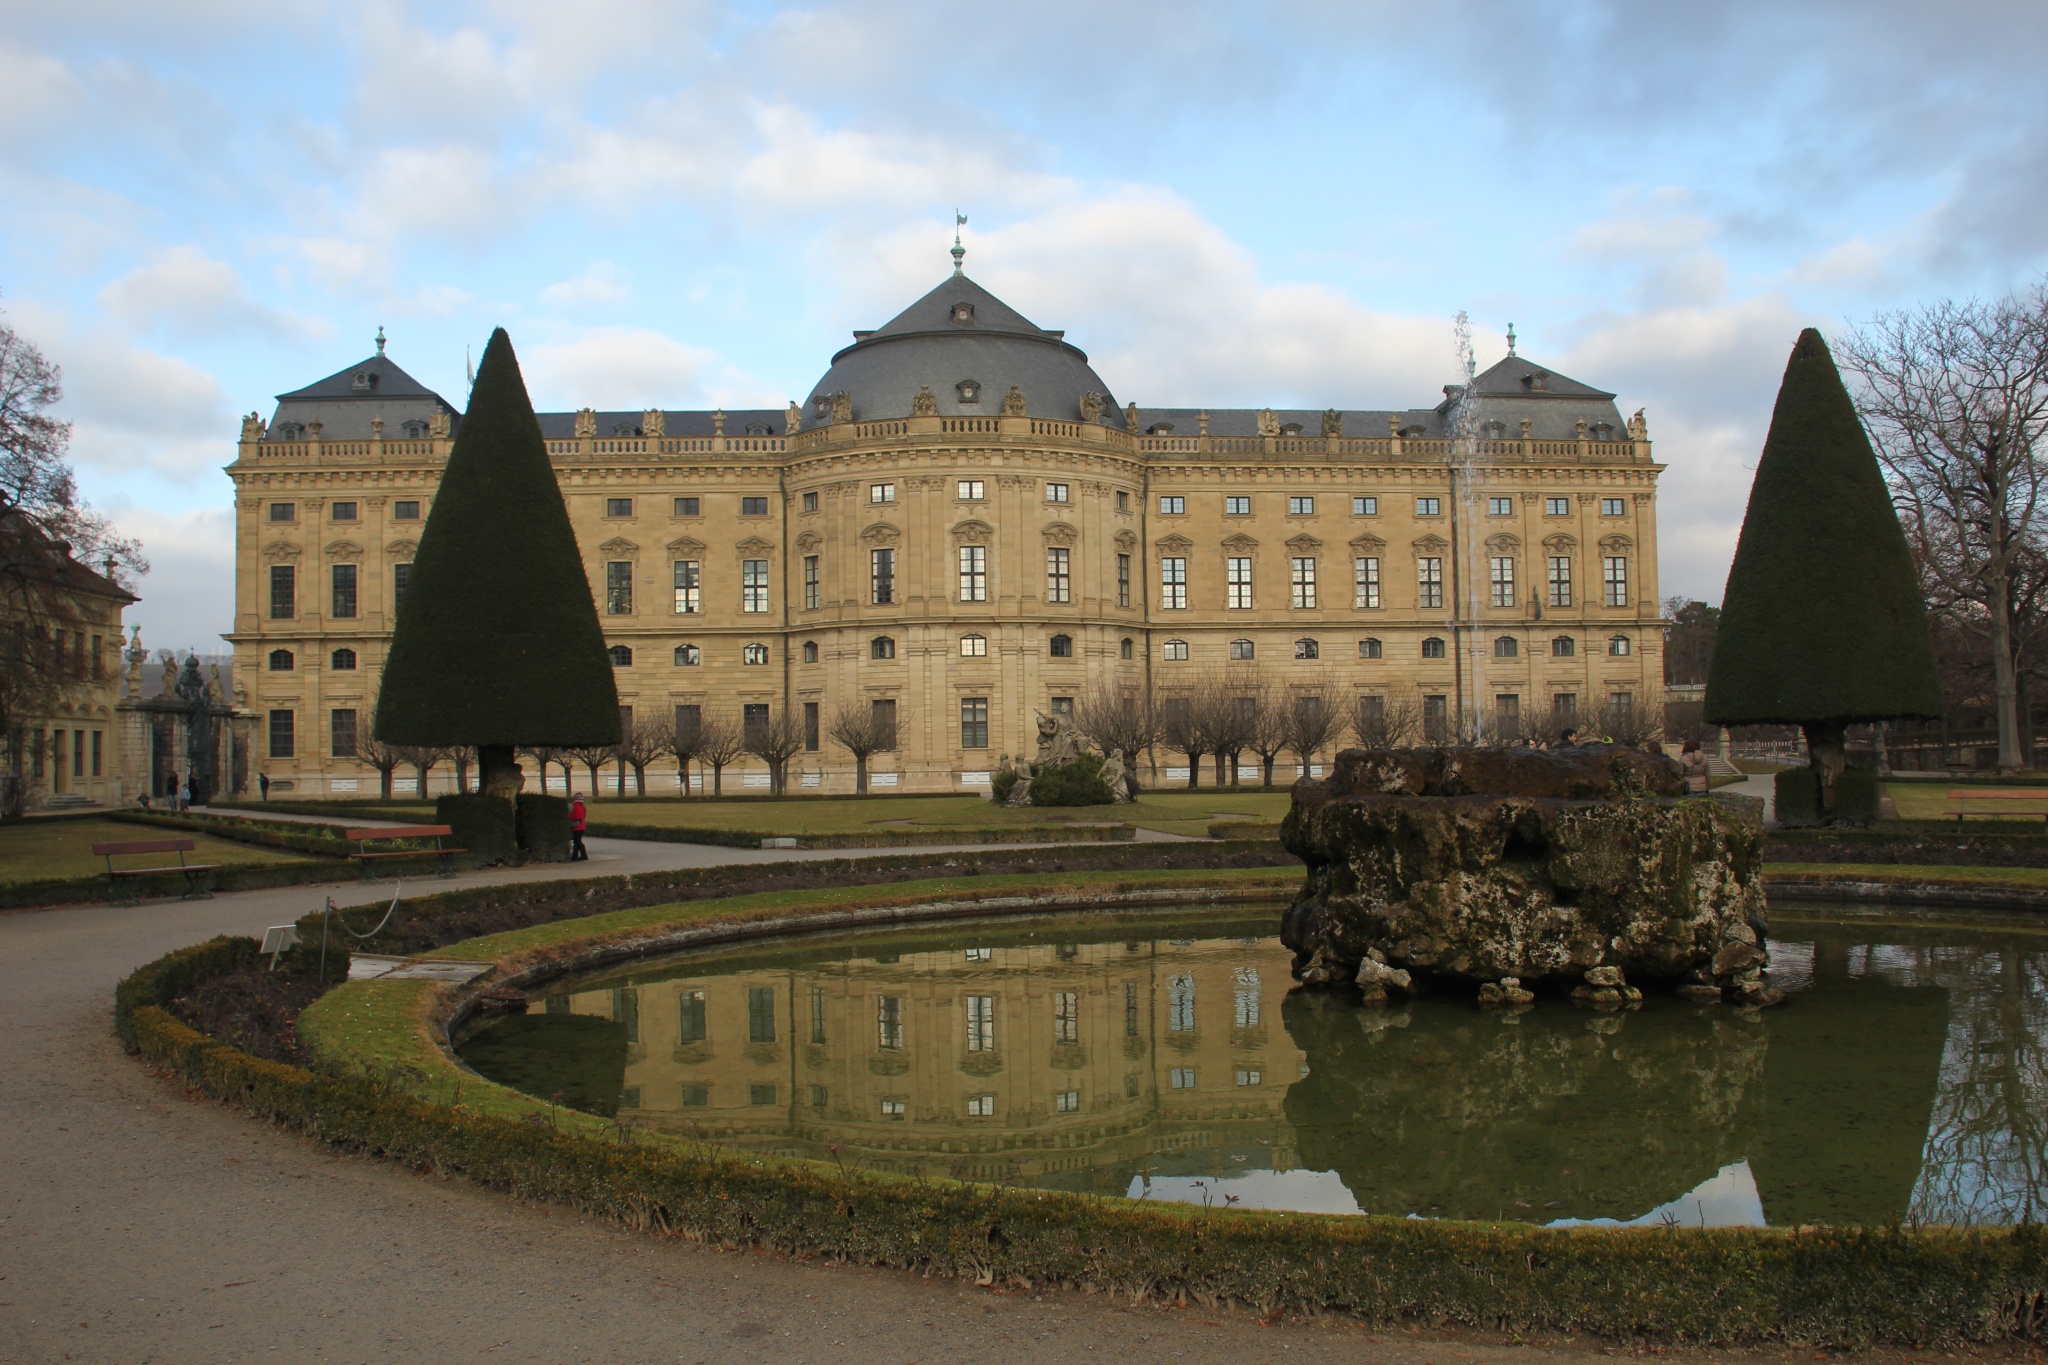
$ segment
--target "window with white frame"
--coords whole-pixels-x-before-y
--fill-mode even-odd
[[[1378,514],[1378,500],[1376,496],[1353,496],[1352,501],[1352,510],[1354,515],[1369,516]]]
[[[1567,516],[1570,512],[1570,499],[1566,497],[1545,497],[1545,516]]]
[[[1441,500],[1436,497],[1416,497],[1415,502],[1415,512],[1417,516],[1433,517],[1441,515]]]
[[[1290,496],[1288,500],[1288,510],[1290,515],[1312,515],[1315,510],[1315,500],[1313,496]]]
[[[1488,498],[1488,514],[1494,516],[1509,516],[1513,514],[1513,497],[1497,496]]]
[[[1624,607],[1628,605],[1629,596],[1627,559],[1623,556],[1605,556],[1603,560],[1603,583],[1604,605],[1608,607]]]
[[[1226,606],[1231,609],[1250,609],[1254,606],[1253,591],[1253,560],[1247,556],[1226,558]]]
[[[990,1052],[995,1050],[995,996],[983,994],[965,996],[967,1052]]]
[[[966,1113],[968,1117],[992,1117],[995,1113],[995,1096],[989,1092],[965,1097]]]
[[[1602,497],[1601,502],[1601,516],[1606,517],[1620,517],[1626,515],[1626,500],[1618,497]]]
[[[1569,556],[1555,555],[1547,557],[1548,605],[1552,607],[1570,607],[1573,603],[1572,561]]]
[[[980,501],[985,499],[985,482],[981,480],[963,480],[957,481],[957,499],[968,501]]]
[[[1314,609],[1317,605],[1317,561],[1314,557],[1296,556],[1290,559],[1290,602],[1292,607],[1298,609]]]
[[[1056,1045],[1073,1045],[1079,1042],[1079,992],[1070,990],[1054,991],[1054,1041]]]
[[[1162,495],[1159,499],[1159,512],[1163,515],[1185,515],[1185,497],[1177,495]]]
[[[1251,514],[1251,500],[1249,496],[1239,495],[1230,495],[1225,498],[1225,515],[1243,516]]]
[[[1242,1029],[1257,1028],[1261,1021],[1261,977],[1257,968],[1239,967],[1233,970],[1233,1027]]]
[[[1241,638],[1230,641],[1229,648],[1229,658],[1234,661],[1247,661],[1255,658],[1255,641]]]
[[[767,644],[758,642],[745,645],[743,649],[743,664],[753,666],[767,665],[769,661],[769,650]]]
[[[1048,603],[1071,603],[1071,552],[1067,547],[1053,546],[1047,549],[1047,575],[1046,598]]]
[[[1189,646],[1187,641],[1182,639],[1170,639],[1163,642],[1162,649],[1162,658],[1166,661],[1186,661],[1189,657]]]
[[[962,636],[959,643],[959,650],[961,657],[979,658],[988,656],[988,641],[986,636],[978,633],[970,633]]]
[[[1185,557],[1162,557],[1161,562],[1161,608],[1174,610],[1185,609],[1187,605],[1187,563]]]
[[[695,560],[678,560],[673,562],[674,610],[676,614],[699,614],[702,610],[701,581],[701,563]]]
[[[896,485],[892,483],[878,483],[870,485],[870,503],[875,504],[892,503],[896,501]]]
[[[1045,485],[1045,500],[1049,503],[1056,503],[1062,504],[1070,502],[1070,486],[1063,482],[1050,482]]]
[[[987,600],[988,587],[987,576],[987,552],[985,546],[967,545],[958,548],[958,575],[959,597],[962,602],[979,602]]]
[[[1174,1067],[1169,1070],[1170,1089],[1177,1090],[1192,1089],[1196,1087],[1196,1069],[1192,1067]]]
[[[1420,557],[1418,561],[1418,592],[1417,607],[1423,609],[1440,609],[1443,604],[1443,567],[1441,557]]]
[[[748,559],[742,561],[742,585],[743,589],[742,612],[747,613],[765,613],[770,610],[769,595],[769,561],[765,559]]]
[[[1168,982],[1169,1010],[1168,1027],[1170,1032],[1193,1032],[1196,1028],[1195,1010],[1196,982],[1192,975],[1181,974],[1170,976]]]
[[[1499,607],[1512,607],[1516,605],[1515,560],[1510,556],[1490,556],[1489,563],[1490,606]]]
[[[1056,1113],[1078,1113],[1081,1107],[1080,1100],[1080,1092],[1076,1090],[1064,1090],[1055,1093],[1056,1107]]]
[[[1359,640],[1358,651],[1360,659],[1379,659],[1383,657],[1383,644],[1379,639],[1369,637]]]
[[[1262,1085],[1263,1077],[1261,1069],[1239,1067],[1235,1069],[1236,1084],[1241,1087],[1254,1087]]]
[[[1377,556],[1354,557],[1354,607],[1360,609],[1376,609],[1381,606],[1380,585],[1380,562]]]
[[[821,604],[821,557],[817,555],[803,556],[802,566],[803,578],[803,609],[808,610],[818,610]]]

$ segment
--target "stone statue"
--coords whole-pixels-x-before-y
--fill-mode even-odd
[[[372,440],[381,442],[384,437],[385,420],[380,416],[373,417],[371,424]]]
[[[258,412],[252,412],[242,419],[241,441],[246,442],[256,442],[264,439],[267,429]]]
[[[161,656],[162,668],[161,693],[168,698],[177,694],[177,666],[175,656],[171,651],[165,650]]]
[[[1001,407],[1001,416],[1022,417],[1028,415],[1024,395],[1020,387],[1013,384],[1006,394]]]
[[[225,696],[225,690],[222,682],[219,665],[215,663],[210,666],[206,686],[206,696],[210,704],[216,707],[220,706]]]
[[[1005,807],[1020,808],[1030,805],[1030,790],[1034,775],[1033,767],[1029,762],[1021,760],[1013,762],[1010,756],[1005,754],[998,770],[999,775],[1006,772],[1014,775],[1014,780],[1003,803]]]
[[[912,416],[917,417],[930,417],[938,415],[935,395],[928,385],[921,384],[913,399]]]
[[[130,698],[139,699],[141,694],[142,674],[142,666],[148,655],[140,643],[140,625],[134,625],[127,657],[129,662],[126,674],[126,692]]]
[[[1628,420],[1626,429],[1630,439],[1638,441],[1648,440],[1645,413],[1645,409],[1639,408]]]
[[[1109,790],[1113,800],[1120,803],[1132,801],[1127,770],[1121,758],[1113,753],[1107,755],[1100,773],[1100,778]]]
[[[793,401],[788,404],[786,415],[786,434],[792,436],[799,433],[803,428],[803,416],[801,407]]]
[[[1206,409],[1197,413],[1198,435],[1206,437],[1209,433],[1210,415]]]
[[[1070,762],[1081,754],[1080,738],[1070,718],[1061,714],[1049,715],[1040,711],[1038,715],[1038,752],[1036,762],[1038,766],[1054,766]]]
[[[594,409],[587,407],[577,410],[574,418],[573,434],[578,438],[594,437],[597,432],[597,415]]]
[[[1099,422],[1103,413],[1106,399],[1101,393],[1091,391],[1080,396],[1079,405],[1082,421],[1090,423]]]
[[[1265,437],[1279,436],[1280,423],[1277,414],[1271,409],[1261,409],[1257,415],[1257,427],[1260,436]]]
[[[1135,401],[1127,404],[1125,412],[1127,433],[1135,437],[1139,430],[1139,411]]]
[[[438,406],[429,421],[429,437],[436,439],[446,439],[450,434],[452,424],[450,412]]]
[[[837,391],[831,397],[831,419],[834,423],[851,421],[853,415],[850,397],[845,391]]]
[[[725,426],[725,416],[722,407],[715,411],[713,415],[714,427],[714,435],[723,437]]]
[[[1324,437],[1341,437],[1343,433],[1343,414],[1337,409],[1328,409],[1322,414],[1321,433]]]
[[[665,435],[665,411],[660,408],[646,410],[643,414],[642,431],[648,437],[661,437]]]

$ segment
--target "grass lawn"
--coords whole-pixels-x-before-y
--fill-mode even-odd
[[[1884,784],[1884,790],[1893,800],[1900,820],[1931,820],[1955,824],[1954,803],[1948,799],[1948,791],[1965,788],[1950,782],[1896,781]],[[2048,786],[2028,793],[2034,800],[2010,803],[2017,809],[2002,812],[1997,808],[2001,803],[1985,802],[1971,805],[1966,825],[1971,828],[1989,826],[1994,829],[2005,827],[2032,832],[2041,831],[2044,812],[2048,814]]]
[[[1826,875],[1839,878],[1917,882],[1925,881],[2022,888],[2048,888],[2048,868],[2022,867],[1991,867],[1901,864],[1789,863],[1769,862],[1765,872],[1772,874],[1803,876]]]
[[[244,845],[207,836],[102,820],[32,820],[0,826],[0,885],[104,873],[105,862],[91,853],[93,843],[136,841],[191,837],[198,847],[186,855],[188,862],[203,864],[254,864],[301,860],[303,854]],[[177,854],[118,857],[117,866],[136,867],[175,863]]]
[[[1068,808],[1004,808],[972,795],[895,796],[860,800],[803,798],[735,801],[657,798],[589,801],[590,818],[596,823],[642,824],[662,827],[762,831],[799,837],[894,829],[999,827],[1063,822],[1126,823],[1153,830],[1201,836],[1217,818],[1242,817],[1249,823],[1273,824],[1285,815],[1291,796],[1285,787],[1269,791],[1257,789],[1185,792],[1147,792],[1133,804]]]

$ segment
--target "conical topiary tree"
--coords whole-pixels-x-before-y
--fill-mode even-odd
[[[394,632],[375,718],[375,736],[390,744],[475,746],[482,793],[510,799],[523,783],[514,752],[518,746],[613,744],[621,739],[617,694],[601,627],[564,502],[508,336],[498,328],[483,353],[467,409],[417,550]]]
[[[1798,724],[1805,730],[1822,810],[1832,808],[1834,784],[1844,765],[1844,730],[1849,723],[1939,715],[1943,703],[1925,609],[1913,561],[1868,439],[1820,332],[1808,328],[1793,348],[1780,388],[1726,587],[1705,698],[1705,720],[1715,724]]]

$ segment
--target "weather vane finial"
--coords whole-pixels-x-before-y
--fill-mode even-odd
[[[384,330],[380,323],[375,339],[377,355],[381,356],[385,354],[386,339]]]
[[[1514,325],[1511,321],[1508,327],[1506,338],[1508,345],[1508,355],[1513,358],[1516,354],[1517,339]]]
[[[956,210],[956,229],[955,240],[950,253],[954,262],[954,274],[958,276],[963,274],[963,265],[965,250],[962,244],[959,229],[967,224],[969,216]]]

